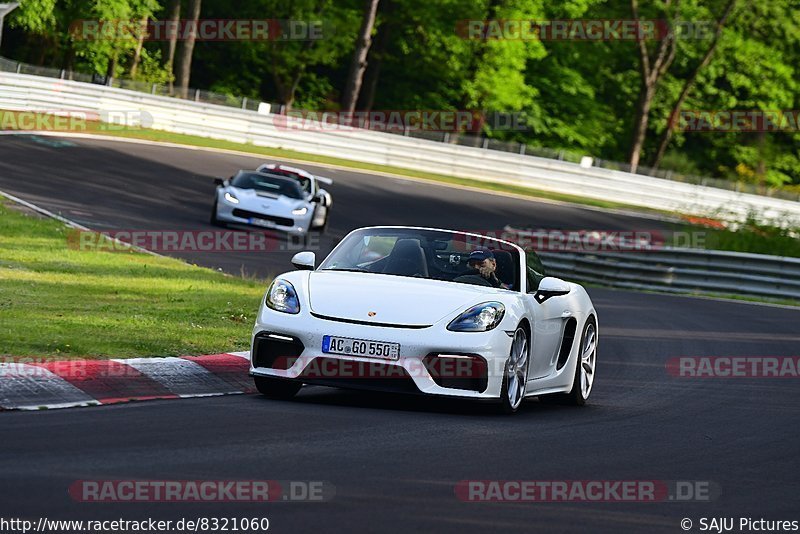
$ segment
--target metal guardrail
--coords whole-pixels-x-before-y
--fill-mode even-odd
[[[652,290],[680,293],[708,293],[765,297],[776,299],[800,299],[800,259],[754,254],[707,250],[666,248],[661,250],[643,251],[637,250],[614,252],[580,253],[570,252],[539,252],[548,273],[562,278],[620,288]]]
[[[755,213],[761,221],[781,226],[800,227],[800,202],[778,199],[592,167],[532,156],[443,143],[366,130],[342,127],[332,130],[322,127],[317,129],[295,128],[286,125],[285,117],[212,104],[188,101],[93,84],[0,71],[0,109],[40,111],[45,110],[81,110],[97,113],[138,111],[152,118],[151,128],[267,147],[284,149],[369,163],[518,186],[545,191],[701,216],[708,216],[738,222]]]
[[[535,146],[523,143],[491,139],[480,135],[456,134],[448,132],[415,131],[410,129],[399,131],[387,131],[391,134],[489,150],[506,152],[574,163],[580,163],[585,155],[573,151]],[[167,85],[116,78],[107,79],[103,77],[72,71],[31,65],[0,57],[0,71],[12,72],[91,83],[101,83],[109,86],[162,96],[181,98],[173,89],[172,93]],[[640,165],[637,174],[641,176],[649,176],[692,184],[795,201],[800,201],[800,193],[742,182],[683,173],[667,169],[653,168]],[[196,89],[188,89],[187,100],[256,111],[262,106],[266,106],[272,111],[278,113],[285,109],[281,104],[261,102],[259,100]],[[596,158],[592,158],[592,167],[629,172],[630,164]]]

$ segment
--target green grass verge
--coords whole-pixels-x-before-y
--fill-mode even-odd
[[[181,261],[131,251],[123,252],[82,251],[69,248],[67,238],[71,229],[56,221],[25,215],[0,203],[0,354],[17,357],[43,357],[52,359],[196,355],[248,349],[250,332],[265,285],[263,281],[245,280],[187,264]]]
[[[793,231],[800,233],[800,229],[796,230],[783,229],[747,224],[736,231],[717,229],[706,229],[705,246],[708,249],[771,255],[789,257],[800,258],[800,239],[792,235]],[[690,229],[696,232],[696,227]]]

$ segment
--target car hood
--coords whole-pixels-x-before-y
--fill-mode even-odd
[[[444,319],[451,320],[471,306],[484,299],[489,300],[496,299],[496,289],[457,283],[372,273],[315,271],[309,274],[309,294],[311,310],[315,314],[338,319],[383,325],[410,326],[430,326]]]
[[[289,212],[294,209],[307,206],[307,201],[300,199],[293,199],[283,195],[273,196],[259,195],[254,189],[241,189],[229,186],[228,190],[239,199],[240,203],[238,207],[252,211],[272,213],[273,212]]]

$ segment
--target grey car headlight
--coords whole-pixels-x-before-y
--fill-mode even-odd
[[[238,204],[239,200],[236,196],[229,192],[225,192],[224,197],[225,200],[229,202],[234,204]]]
[[[265,302],[268,307],[274,310],[286,313],[295,314],[299,313],[300,309],[299,300],[296,291],[292,284],[284,280],[275,280],[268,289]]]
[[[302,207],[300,208],[294,209],[292,212],[293,215],[300,216],[304,215],[308,212],[308,208],[306,207]]]
[[[451,331],[464,332],[480,332],[492,330],[500,324],[505,312],[505,308],[503,304],[499,302],[488,302],[473,306],[449,323],[447,329]]]

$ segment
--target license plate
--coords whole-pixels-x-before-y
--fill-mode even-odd
[[[249,224],[262,227],[271,228],[276,227],[276,223],[272,221],[256,218],[251,218],[247,220]]]
[[[348,338],[324,335],[322,345],[322,352],[384,359],[391,360],[396,360],[399,358],[400,344],[394,343]]]

